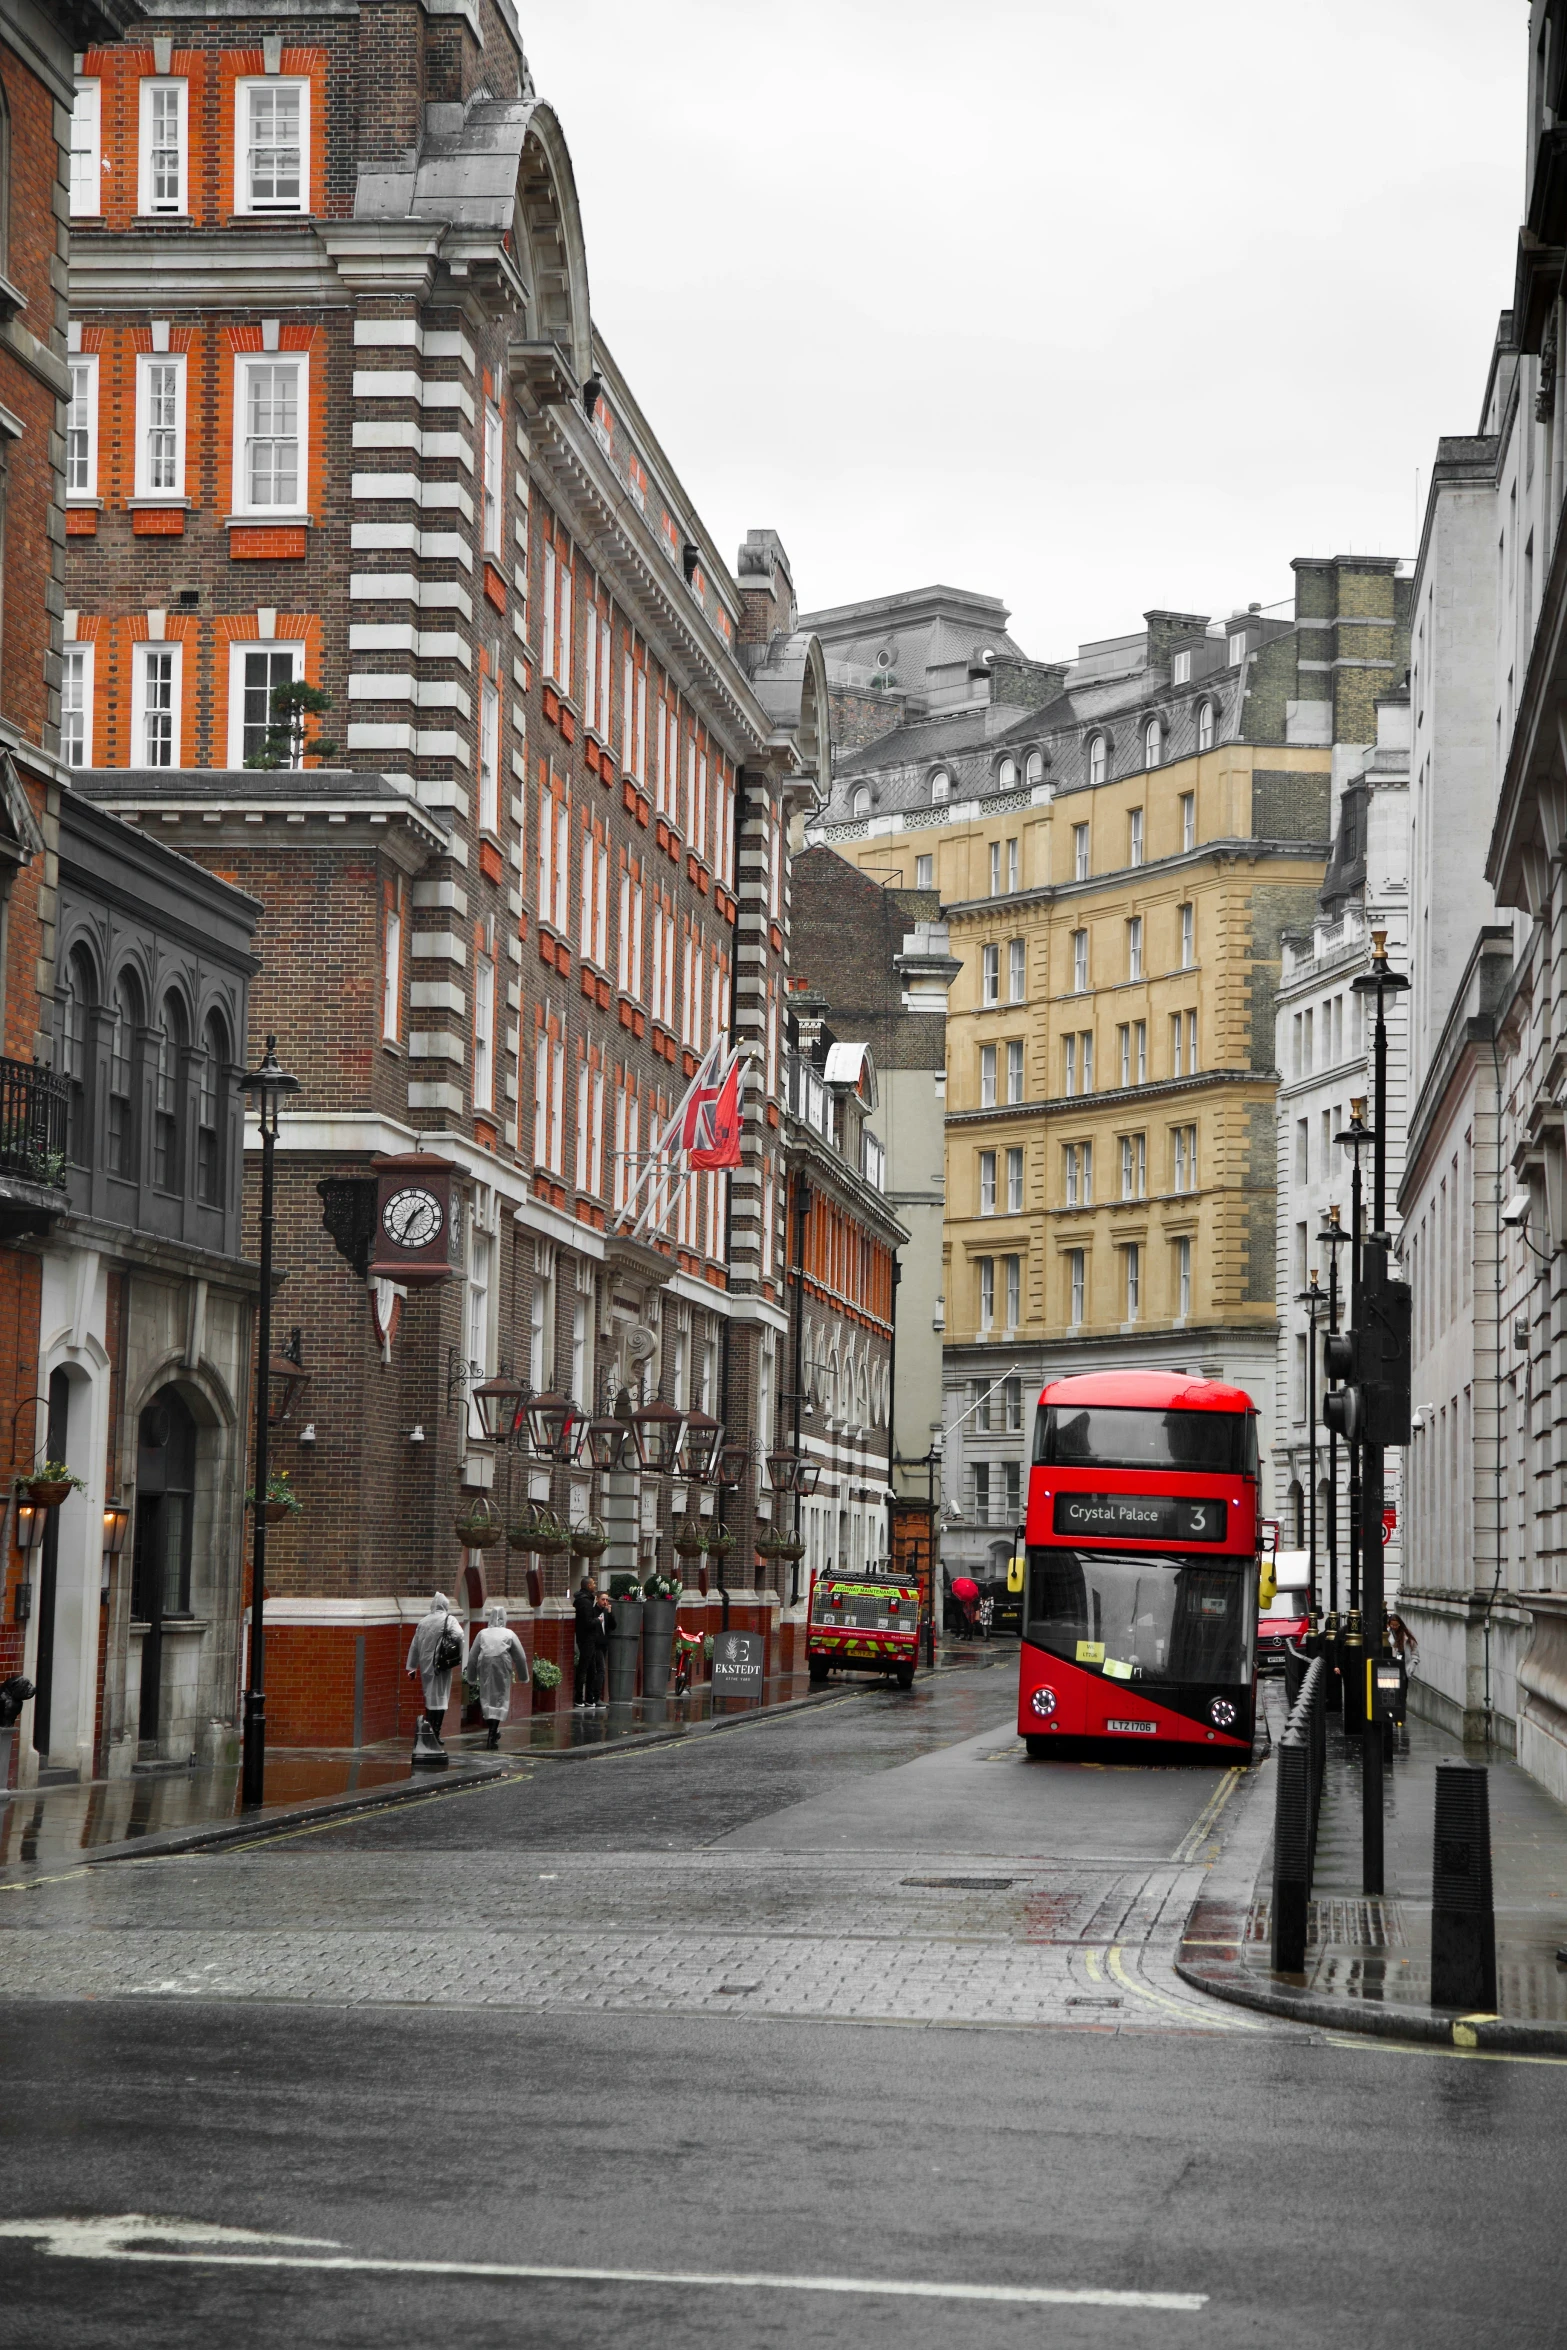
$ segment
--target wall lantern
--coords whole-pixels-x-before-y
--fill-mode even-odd
[[[503,1374],[484,1381],[470,1388],[470,1401],[478,1413],[485,1439],[492,1443],[505,1443],[516,1429],[523,1392],[522,1383]]]
[[[657,1474],[672,1473],[676,1467],[685,1424],[685,1415],[668,1403],[657,1399],[632,1415],[631,1424],[642,1469]]]
[[[48,1513],[45,1508],[18,1493],[15,1507],[14,1537],[17,1550],[29,1554],[40,1541]]]
[[[678,1464],[681,1475],[691,1482],[703,1483],[712,1482],[714,1465],[722,1444],[723,1429],[721,1424],[705,1412],[698,1410],[688,1414],[683,1438],[678,1453]]]
[[[103,1520],[100,1599],[102,1604],[107,1604],[110,1594],[111,1564],[122,1554],[130,1521],[131,1512],[129,1503],[112,1500],[104,1503]]]
[[[309,1383],[311,1375],[301,1364],[301,1330],[296,1326],[284,1351],[269,1356],[269,1425],[282,1426],[287,1422],[295,1402]]]
[[[612,1416],[600,1416],[578,1423],[577,1459],[596,1471],[613,1472],[624,1467],[626,1442],[631,1433],[630,1423],[625,1419]]]
[[[752,1458],[751,1443],[746,1439],[731,1439],[722,1446],[717,1466],[716,1481],[721,1488],[740,1488],[747,1480]]]
[[[576,1406],[570,1399],[558,1394],[542,1394],[531,1398],[526,1405],[526,1416],[533,1457],[566,1463],[570,1461],[572,1449],[571,1439],[573,1424],[577,1416]]]

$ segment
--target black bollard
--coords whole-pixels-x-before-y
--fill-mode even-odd
[[[1444,1759],[1436,1765],[1431,1934],[1431,2002],[1433,2006],[1494,2013],[1497,1995],[1495,1938],[1488,1805],[1488,1771],[1484,1765]]]
[[[1306,1735],[1292,1723],[1285,1731],[1278,1747],[1272,1909],[1272,1963],[1275,1971],[1298,1974],[1304,1970],[1311,1877],[1312,1832],[1309,1747]]]

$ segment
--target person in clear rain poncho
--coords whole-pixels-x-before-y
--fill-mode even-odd
[[[488,1748],[498,1748],[501,1724],[509,1711],[512,1682],[528,1683],[530,1670],[526,1653],[516,1633],[508,1626],[506,1606],[496,1601],[486,1608],[486,1623],[472,1642],[464,1677],[475,1688],[488,1728]]]
[[[427,1723],[433,1736],[439,1744],[441,1725],[449,1702],[453,1672],[464,1666],[469,1648],[461,1623],[451,1612],[451,1604],[446,1595],[438,1591],[433,1594],[430,1610],[420,1621],[413,1636],[406,1664],[408,1675],[421,1679]],[[451,1637],[446,1661],[436,1661],[449,1632]]]

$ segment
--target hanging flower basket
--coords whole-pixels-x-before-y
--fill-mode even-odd
[[[506,1531],[507,1544],[512,1551],[530,1555],[536,1547],[537,1513],[530,1505],[520,1517],[509,1525]]]
[[[722,1521],[716,1521],[708,1527],[706,1539],[706,1548],[709,1556],[721,1559],[727,1557],[735,1549],[735,1537]]]
[[[485,1504],[455,1519],[455,1536],[466,1548],[484,1550],[503,1540],[504,1527]]]
[[[247,1492],[244,1498],[248,1507],[258,1509],[263,1522],[269,1525],[277,1524],[289,1517],[301,1514],[303,1506],[291,1483],[287,1469],[271,1472],[265,1490],[259,1501],[254,1491]]]
[[[678,1555],[685,1559],[699,1558],[709,1545],[707,1535],[700,1521],[689,1514],[676,1528],[673,1537],[673,1548]]]
[[[71,1492],[85,1490],[85,1481],[64,1462],[46,1458],[30,1476],[19,1479],[17,1489],[20,1498],[38,1508],[50,1509],[59,1506]]]
[[[805,1545],[799,1538],[769,1531],[757,1539],[756,1547],[759,1555],[766,1560],[792,1562],[804,1557]]]
[[[570,1528],[562,1523],[547,1509],[537,1513],[533,1530],[532,1547],[542,1557],[556,1557],[569,1548],[571,1538]]]
[[[600,1520],[592,1515],[571,1527],[570,1534],[570,1547],[573,1555],[580,1558],[595,1559],[602,1555],[608,1546],[609,1538],[608,1531]]]

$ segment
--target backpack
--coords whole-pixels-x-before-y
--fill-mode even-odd
[[[434,1651],[430,1669],[435,1672],[450,1672],[460,1663],[463,1652],[461,1636],[448,1615],[445,1620],[443,1629]]]

